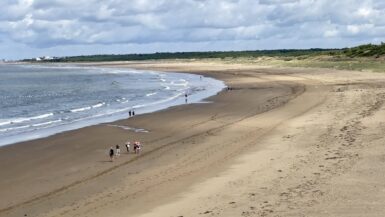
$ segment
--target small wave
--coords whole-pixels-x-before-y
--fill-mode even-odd
[[[146,104],[142,104],[133,106],[132,108],[140,108],[144,107],[151,106],[167,102],[175,99],[183,95],[183,93],[179,93],[175,95],[165,99],[150,103]]]
[[[103,103],[99,103],[95,105],[92,106],[92,108],[96,108],[101,107],[106,104],[104,103],[104,101]]]
[[[115,69],[107,68],[109,69],[104,68],[103,70],[102,68],[102,72],[108,74],[142,74],[146,71],[133,70],[125,69]]]
[[[178,83],[177,83],[174,81],[173,80],[170,84],[174,86],[187,86],[188,84],[188,82]]]
[[[14,127],[2,129],[0,129],[0,132],[5,132],[9,131],[22,129],[27,128],[31,127],[29,126],[31,125],[23,125],[25,126]]]
[[[38,116],[30,117],[31,120],[40,119],[46,118],[55,115],[52,113],[48,113],[46,114],[40,115]]]
[[[165,90],[170,90],[170,86],[168,86],[163,84],[160,86],[164,87]]]
[[[39,64],[33,65],[29,64],[27,65],[18,65],[19,67],[24,68],[30,69],[30,68],[47,69],[81,69],[92,69],[96,67],[91,67],[79,66],[63,64],[50,64],[52,65],[44,64]]]
[[[34,127],[48,125],[55,123],[61,122],[63,120],[60,119],[58,120],[51,121],[35,124],[31,125]]]
[[[69,110],[74,113],[83,111],[88,110],[89,110],[93,107],[90,106],[85,107],[73,109]]]
[[[158,94],[156,93],[158,92],[154,92],[146,94],[147,97],[150,96]]]
[[[99,103],[91,106],[89,106],[78,108],[72,109],[69,111],[73,113],[80,112],[88,110],[95,108],[98,108],[103,106],[107,103],[104,102]]]
[[[52,124],[57,123],[62,121],[63,120],[59,119],[57,120],[56,120],[40,123],[29,125],[25,125],[16,127],[12,127],[3,129],[0,129],[0,132],[7,132],[17,130],[29,128],[34,127],[43,126]]]
[[[175,99],[183,95],[183,93],[179,93],[175,95],[165,99],[150,103],[145,104],[141,104],[133,106],[128,108],[126,106],[126,108],[111,110],[103,113],[97,114],[90,116],[77,119],[71,122],[72,123],[81,121],[86,120],[88,120],[105,116],[108,116],[113,115],[119,113],[126,112],[133,109],[144,108],[142,107],[152,106],[164,103]],[[122,102],[123,103],[129,102],[127,101],[129,100]]]
[[[23,118],[17,118],[12,120],[8,120],[4,122],[0,122],[0,126],[8,125],[10,124],[21,123],[30,121],[38,119],[42,119],[55,115],[52,113],[48,113],[46,114],[35,116]]]
[[[0,122],[0,126],[7,125],[13,123],[10,121],[6,121],[4,122]]]

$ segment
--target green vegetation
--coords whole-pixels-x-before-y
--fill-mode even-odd
[[[109,55],[98,55],[76,56],[56,58],[52,60],[42,60],[45,62],[92,62],[115,61],[130,61],[153,60],[187,60],[191,61],[195,60],[204,61],[219,61],[223,63],[231,63],[252,64],[288,67],[302,67],[325,68],[330,68],[346,70],[385,72],[385,42],[378,45],[368,44],[350,48],[338,49],[294,49],[272,50],[242,51],[221,51],[199,52],[182,52],[168,53],[170,52],[147,54],[131,54]],[[35,61],[31,59],[24,61]]]
[[[197,52],[180,52],[170,53],[170,52],[146,54],[140,54],[98,55],[74,56],[57,58],[50,60],[43,60],[50,62],[89,62],[112,61],[127,61],[150,60],[173,59],[199,59],[218,58],[222,59],[229,58],[246,58],[269,57],[277,57],[283,59],[290,60],[294,58],[306,59],[310,57],[328,56],[335,58],[335,62],[339,60],[344,61],[348,58],[367,57],[372,57],[379,58],[385,56],[385,43],[381,43],[380,45],[367,44],[351,48],[337,49],[321,49],[317,48],[313,49],[292,49],[270,50],[242,51],[219,51]],[[27,59],[24,61],[35,61],[32,59]]]
[[[376,45],[370,44],[363,45],[343,50],[343,54],[349,57],[374,57],[378,58],[384,55],[385,55],[385,43],[381,43],[380,45]]]
[[[380,59],[368,58],[343,58],[328,57],[322,56],[320,57],[298,58],[294,58],[290,60],[279,58],[273,58],[256,61],[252,64],[266,65],[267,66],[290,67],[318,68],[328,68],[342,70],[366,71],[381,72],[385,72],[385,61]]]
[[[127,61],[150,60],[173,59],[197,59],[218,58],[222,59],[227,58],[257,57],[267,56],[274,57],[294,57],[308,55],[328,54],[340,51],[336,49],[308,49],[304,50],[296,49],[284,49],[282,50],[269,50],[247,51],[219,51],[197,52],[182,52],[168,53],[170,52],[147,54],[131,54],[109,55],[98,55],[76,56],[57,58],[53,60],[45,60],[51,62],[89,62],[112,61]],[[34,61],[29,59],[24,61]]]

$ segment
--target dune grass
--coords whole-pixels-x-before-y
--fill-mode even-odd
[[[385,72],[385,60],[381,59],[369,58],[355,57],[357,58],[346,58],[326,56],[319,56],[315,57],[311,56],[301,56],[297,57],[271,57],[249,58],[230,58],[219,60],[226,63],[252,64],[264,66],[287,67],[319,68],[326,68],[342,70],[364,71],[381,72]]]

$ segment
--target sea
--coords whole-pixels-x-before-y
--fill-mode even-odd
[[[18,142],[45,137],[62,132],[96,124],[105,123],[129,117],[129,111],[134,111],[136,115],[147,113],[186,103],[185,94],[188,94],[187,103],[205,103],[204,99],[217,93],[226,87],[222,81],[211,78],[193,74],[165,72],[146,70],[137,70],[125,68],[115,68],[87,67],[63,64],[43,64],[39,65],[31,64],[0,64],[0,146],[12,144]]]

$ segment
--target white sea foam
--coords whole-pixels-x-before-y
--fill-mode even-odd
[[[102,102],[91,106],[87,106],[79,108],[71,109],[70,112],[74,113],[81,112],[89,110],[96,108],[102,107],[103,106],[107,104],[104,102]]]
[[[0,126],[8,125],[13,124],[26,122],[34,120],[47,118],[54,115],[53,113],[49,113],[45,114],[36,116],[28,117],[17,118],[9,120],[7,120],[3,122],[0,123]]]
[[[145,104],[141,104],[133,106],[133,108],[137,108],[135,109],[149,106],[152,106],[168,102],[169,101],[173,100],[181,96],[182,96],[183,93],[179,93],[171,97],[161,100],[150,103]]]
[[[158,92],[154,92],[146,94],[147,97],[150,96],[158,94],[156,93]]]
[[[74,113],[78,112],[87,111],[85,110],[89,110],[93,107],[90,106],[86,106],[88,107],[83,107],[69,110]]]
[[[170,90],[171,89],[170,86],[166,86],[168,85],[161,84],[162,88],[163,86],[165,90]]]
[[[62,122],[62,120],[60,119],[52,121],[51,121],[40,123],[31,125],[34,127],[48,125],[60,122]]]
[[[180,83],[178,83],[174,81],[173,80],[170,84],[174,86],[188,86],[189,83],[185,81],[183,81]]]
[[[18,130],[28,128],[31,126],[29,125],[23,125],[25,126],[13,127],[2,129],[0,129],[0,132],[6,132],[14,130]]]
[[[31,120],[40,119],[41,119],[49,117],[55,115],[52,113],[48,113],[46,114],[40,115],[28,118]]]
[[[98,103],[98,104],[92,106],[92,108],[96,108],[101,107],[106,104],[103,102],[102,103]]]
[[[0,126],[7,125],[13,123],[10,121],[2,121],[4,122],[0,122]]]
[[[146,72],[149,73],[151,73],[151,71],[142,71],[127,69],[103,69],[102,71],[103,73],[112,74],[142,74]]]

